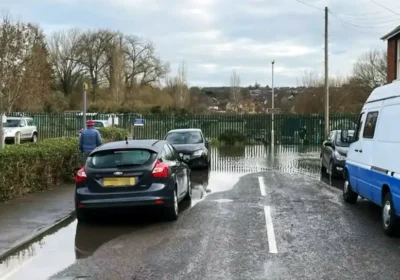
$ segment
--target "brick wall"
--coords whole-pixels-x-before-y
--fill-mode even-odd
[[[388,40],[387,57],[387,83],[391,83],[392,82],[396,79],[397,57],[397,41],[400,40],[400,34]]]

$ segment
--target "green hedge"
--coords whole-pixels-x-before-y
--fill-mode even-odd
[[[123,140],[126,138],[124,137],[129,137],[129,134],[127,130],[122,128],[112,127],[107,127],[105,128],[99,128],[98,130],[100,133],[103,139],[107,141],[118,141]]]
[[[72,182],[77,167],[80,167],[81,163],[80,155],[78,147],[78,138],[61,138],[47,139],[34,143],[29,143],[21,145],[14,145],[6,146],[4,150],[0,151],[0,201],[5,201],[28,193],[41,191],[49,189],[63,182]],[[99,130],[102,136],[104,142],[123,140],[128,134],[125,130],[118,128],[103,128]]]

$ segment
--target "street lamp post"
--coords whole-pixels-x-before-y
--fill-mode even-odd
[[[0,87],[0,150],[2,150],[4,148],[5,142],[3,130],[3,100],[2,91]]]
[[[275,61],[272,61],[272,108],[271,125],[271,145],[274,146],[275,139],[274,134],[274,65]]]
[[[84,83],[83,94],[83,129],[86,129],[87,107],[87,94],[88,84],[86,83]]]

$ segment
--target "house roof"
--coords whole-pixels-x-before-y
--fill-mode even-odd
[[[397,27],[393,30],[381,38],[381,40],[387,40],[393,38],[395,36],[400,34],[400,26]]]

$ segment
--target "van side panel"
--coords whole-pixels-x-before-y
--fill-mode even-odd
[[[399,125],[400,121],[400,98],[395,98],[393,99],[385,100],[383,105],[380,111],[374,137],[375,143],[372,153],[371,175],[370,179],[372,196],[371,200],[380,205],[382,204],[382,185],[388,185],[391,191],[394,205],[398,216],[400,213],[400,133]]]

